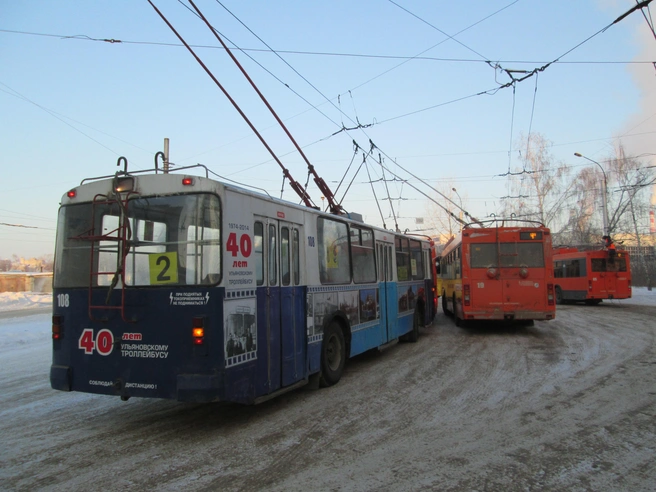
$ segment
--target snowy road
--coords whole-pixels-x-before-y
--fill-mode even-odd
[[[48,379],[50,361],[49,314],[40,314],[0,320],[0,490],[142,490],[394,490],[655,490],[656,476],[656,304],[646,303],[623,301],[596,306],[559,306],[556,320],[521,328],[456,328],[451,320],[440,314],[433,325],[423,329],[419,344],[397,344],[380,353],[366,354],[351,361],[340,384],[320,391],[300,390],[255,407],[184,404],[168,401],[131,399],[128,403],[112,397],[51,391]]]

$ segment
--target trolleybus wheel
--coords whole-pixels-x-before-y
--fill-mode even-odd
[[[558,305],[562,305],[563,303],[562,291],[559,285],[555,287],[555,292],[556,304]]]
[[[417,342],[419,337],[419,311],[418,309],[414,311],[413,322],[413,326],[411,331],[407,335],[407,341],[413,343]]]
[[[441,296],[442,298],[442,308],[445,315],[449,316],[453,313],[448,309],[448,304],[446,295],[445,291],[444,293],[443,291]]]
[[[341,327],[338,322],[332,321],[325,329],[322,345],[321,354],[321,375],[320,380],[321,386],[326,387],[334,385],[340,380],[344,368],[346,357],[346,347],[343,333]]]
[[[453,297],[453,313],[455,324],[458,327],[466,327],[467,325],[466,321],[462,318],[459,315],[456,302],[457,302],[457,300],[454,292]],[[463,311],[463,315],[464,317],[464,313]]]

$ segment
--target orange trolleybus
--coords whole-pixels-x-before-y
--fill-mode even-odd
[[[554,258],[555,294],[557,303],[582,302],[592,305],[599,304],[605,299],[624,299],[632,297],[630,260],[627,251],[610,248],[591,250],[574,247],[562,247],[554,250]]]
[[[549,320],[555,318],[555,306],[551,235],[550,230],[541,223],[525,221],[516,226],[505,226],[505,221],[493,220],[481,224],[493,223],[491,227],[481,227],[468,224],[443,251],[440,266],[442,307],[445,314],[454,316],[456,325],[460,326],[464,321],[475,320]],[[510,222],[520,222],[514,219]]]

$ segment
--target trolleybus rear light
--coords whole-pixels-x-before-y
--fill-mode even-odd
[[[554,305],[554,285],[550,283],[551,284],[547,284],[547,289],[548,305]]]
[[[53,340],[59,340],[63,338],[63,326],[62,328],[63,321],[63,317],[59,315],[52,315],[52,336]]]
[[[192,336],[194,345],[202,345],[204,342],[204,318],[200,317],[194,317],[192,323]]]
[[[588,287],[589,291],[592,291],[592,280],[588,280]]]
[[[194,184],[194,182],[193,178],[189,177],[186,177],[182,179],[182,182],[183,186],[190,186]]]
[[[70,198],[75,198],[77,194],[76,190],[74,189],[71,190],[67,192],[67,197]]]
[[[470,306],[470,285],[468,284],[464,284],[463,287],[463,295],[464,305],[466,306]]]

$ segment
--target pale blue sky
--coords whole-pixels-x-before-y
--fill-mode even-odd
[[[434,194],[400,168],[405,168],[435,187],[456,186],[469,211],[479,218],[498,211],[507,189],[503,174],[518,161],[510,143],[531,129],[553,142],[553,157],[575,167],[587,164],[573,156],[575,150],[598,160],[608,157],[619,135],[630,154],[654,153],[656,72],[652,65],[619,62],[654,61],[656,41],[639,11],[592,38],[538,75],[526,80],[512,87],[487,95],[468,97],[509,82],[508,76],[484,63],[487,59],[509,69],[530,71],[565,54],[635,5],[634,0],[473,0],[468,2],[399,0],[325,1],[221,1],[234,16],[213,0],[196,0],[205,15],[228,40],[247,51],[280,81],[238,51],[234,52],[285,123],[319,173],[335,191],[351,160],[354,140],[369,151],[369,138],[386,154],[384,165],[428,194]],[[0,190],[0,258],[43,255],[53,252],[57,209],[61,195],[84,178],[115,173],[117,157],[127,156],[130,169],[148,168],[166,136],[171,140],[171,161],[180,165],[203,163],[219,175],[266,189],[271,195],[280,196],[282,172],[221,92],[184,48],[177,39],[146,0],[24,0],[20,2],[0,0],[0,161],[4,176]],[[189,44],[208,46],[195,50],[251,119],[297,181],[306,183],[306,165],[224,51],[204,24],[177,0],[153,0]],[[429,202],[407,184],[389,183],[389,196],[405,200],[393,202],[401,229],[415,229],[415,217],[426,217]],[[343,203],[347,210],[362,213],[370,224],[383,225],[363,166]],[[379,182],[376,191],[387,227],[394,225],[385,191]],[[238,22],[235,15],[307,80],[302,79]],[[332,135],[343,125],[353,128],[355,119],[369,128]],[[307,188],[314,201],[320,204],[320,191],[312,184]],[[283,198],[299,202],[287,183]],[[373,180],[381,177],[380,169],[370,165]],[[123,40],[118,44],[92,40],[88,38]],[[346,180],[363,160],[358,155]],[[391,58],[421,55],[432,59]]]

